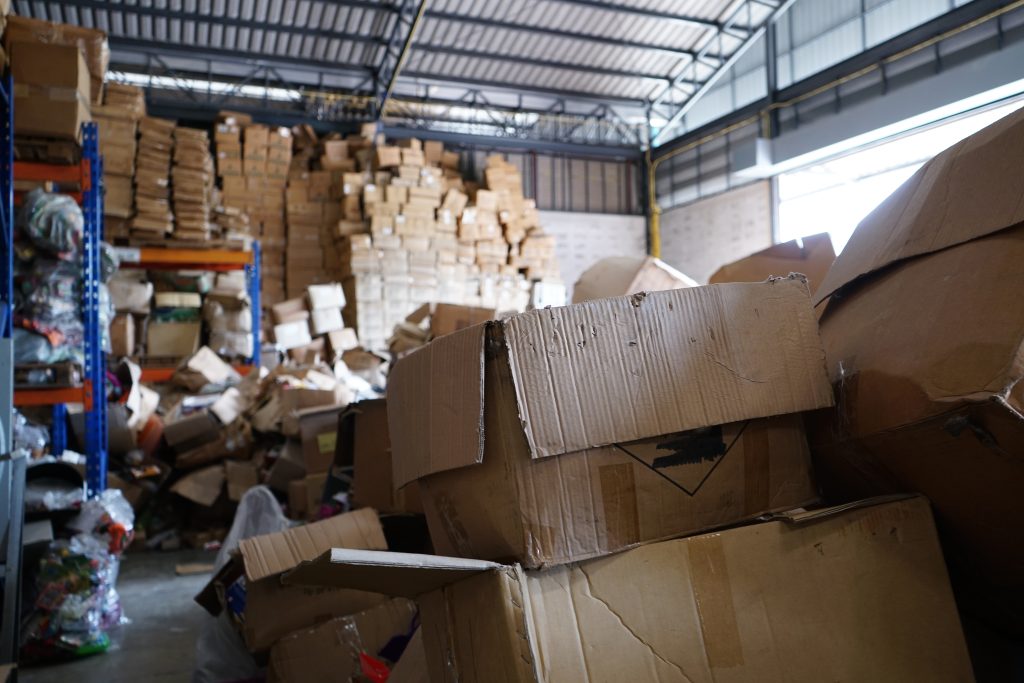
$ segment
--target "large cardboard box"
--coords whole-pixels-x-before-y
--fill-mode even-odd
[[[226,610],[234,623],[238,624],[249,648],[254,651],[264,650],[286,634],[331,618],[356,613],[385,600],[383,595],[352,590],[285,586],[280,583],[281,575],[335,547],[369,550],[384,550],[387,546],[376,511],[365,509],[276,533],[240,540],[237,555],[217,573],[196,597],[197,602],[215,616]]]
[[[958,683],[974,678],[927,499],[913,498],[867,501],[855,506],[780,515],[770,521],[710,534],[647,545],[611,556],[540,571],[523,571],[520,566],[424,555],[333,550],[285,575],[285,584],[351,587],[418,599],[430,678],[436,682],[489,683],[493,681],[577,682],[650,681],[724,682],[919,681]]]
[[[658,259],[651,257],[609,257],[597,262],[583,273],[573,287],[572,301],[575,303],[648,291],[657,291],[698,286],[695,281]]]
[[[7,25],[4,34],[4,45],[8,55],[12,55],[14,42],[31,42],[48,46],[70,47],[84,56],[84,62],[87,67],[87,84],[84,90],[87,103],[100,104],[103,97],[103,86],[109,62],[110,52],[106,33],[102,30],[61,23],[51,22],[24,16],[7,16]],[[15,61],[12,57],[12,67]],[[18,82],[17,75],[14,83]]]
[[[147,326],[146,355],[153,357],[166,357],[181,358],[195,353],[199,347],[201,324],[197,322],[166,322],[150,321]]]
[[[1007,540],[1024,537],[1024,363],[1024,227],[1024,175],[1004,170],[1014,168],[1024,151],[1024,112],[1016,112],[945,151],[923,167],[860,224],[819,289],[815,297],[825,303],[820,325],[831,379],[837,392],[837,412],[815,437],[815,451],[828,493],[841,499],[868,493],[911,489],[932,498],[950,562],[960,570],[962,599],[999,616],[1020,633],[1020,614],[1024,607],[1024,544]]]
[[[388,432],[386,400],[382,399],[363,400],[350,406],[339,415],[334,463],[339,466],[353,469],[352,493],[353,505],[357,507],[370,507],[383,512],[400,512],[423,513],[416,482],[396,491],[393,483],[391,447]]]
[[[791,273],[800,273],[807,276],[812,296],[824,279],[835,258],[835,254],[829,233],[821,233],[783,243],[777,244],[739,260],[721,267],[709,279],[710,284],[729,282],[755,282],[764,280],[772,276],[785,276]]]
[[[605,554],[641,543],[694,532],[813,502],[816,496],[800,412],[833,405],[806,283],[797,277],[756,284],[733,284],[673,290],[530,312],[448,334],[397,361],[388,377],[387,402],[396,487],[416,480],[437,552],[484,559],[513,558],[531,568]]]
[[[90,120],[89,107],[89,73],[82,55],[76,47],[32,42],[16,42],[11,45],[11,65],[14,82],[15,107],[14,114],[15,133],[19,135],[50,137],[72,140],[79,140],[81,124]]]
[[[418,611],[415,603],[403,598],[393,598],[356,614],[336,618],[310,628],[300,630],[281,639],[271,647],[268,674],[268,683],[335,683],[339,681],[361,680],[363,674],[359,655],[364,654],[379,660],[400,649],[391,640],[408,636],[416,628]]]

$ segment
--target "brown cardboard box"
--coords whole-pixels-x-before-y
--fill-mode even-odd
[[[368,509],[341,515],[322,521],[240,541],[237,555],[216,574],[196,598],[197,602],[215,616],[226,609],[233,620],[238,621],[247,645],[253,651],[264,650],[288,633],[330,618],[359,612],[383,601],[383,595],[343,589],[322,590],[280,584],[281,575],[335,547],[383,551],[387,546],[376,512]],[[245,591],[244,611],[242,615],[233,614],[225,601],[225,591],[239,580],[244,581]]]
[[[541,571],[523,571],[519,566],[423,555],[335,550],[285,576],[286,584],[359,588],[418,599],[431,680],[482,683],[499,680],[546,683],[616,681],[764,682],[816,683],[833,680],[962,682],[974,677],[927,500],[917,497],[863,501],[856,506],[779,515],[773,520],[710,534],[647,545],[611,556]]]
[[[309,320],[309,312],[306,307],[306,301],[302,298],[297,298],[284,301],[274,305],[271,308],[275,323],[282,324],[297,321]]]
[[[166,322],[150,321],[147,326],[146,355],[156,357],[171,357],[178,358],[188,356],[194,353],[199,347],[201,324],[197,322]]]
[[[259,484],[259,464],[254,461],[248,461],[226,460],[225,464],[226,480],[229,500],[236,502],[240,501],[245,492]]]
[[[11,64],[15,99],[14,122],[16,134],[77,140],[80,134],[81,124],[90,120],[89,108],[89,74],[84,58],[76,47],[32,42],[13,42],[11,46]]]
[[[268,675],[269,683],[303,682],[308,683],[332,683],[361,679],[363,673],[357,657],[353,653],[364,652],[375,657],[393,638],[406,635],[415,628],[418,611],[415,603],[403,598],[395,598],[380,603],[364,611],[349,616],[339,617],[310,628],[300,630],[286,636],[271,647]]]
[[[115,316],[111,322],[110,327],[111,352],[114,357],[122,357],[134,355],[135,343],[135,326],[133,316],[129,313],[124,313]]]
[[[338,415],[346,408],[347,403],[334,403],[327,405],[315,406],[298,410],[285,417],[285,422],[294,421],[295,427],[285,426],[286,433],[294,433],[301,441],[304,466],[307,474],[316,474],[328,471],[335,455],[337,438]]]
[[[103,86],[109,62],[109,47],[105,31],[68,24],[57,23],[21,16],[9,15],[7,19],[7,25],[4,34],[4,44],[8,57],[12,55],[14,42],[33,42],[41,45],[71,47],[83,55],[87,70],[89,81],[84,91],[87,103],[100,104],[103,96]],[[12,68],[15,61],[12,56]],[[19,79],[15,76],[16,85]]]
[[[620,296],[648,291],[658,291],[697,286],[696,282],[659,259],[651,257],[609,257],[599,261],[585,271],[574,285],[572,302],[577,303],[616,296]]]
[[[402,164],[402,151],[400,148],[391,146],[378,146],[376,149],[376,165],[380,168],[396,167]]]
[[[734,284],[673,290],[529,312],[443,336],[396,362],[388,377],[387,398],[396,487],[417,480],[436,549],[441,553],[486,559],[512,558],[531,568],[592,557],[642,543],[749,519],[768,511],[804,505],[817,498],[799,412],[832,405],[832,392],[822,365],[823,355],[805,282],[798,277],[757,284]]]
[[[413,483],[396,492],[393,484],[391,451],[388,429],[386,403],[384,399],[361,401],[350,406],[338,416],[337,441],[334,461],[336,465],[353,468],[353,504],[357,507],[370,507],[383,512],[399,512],[422,513],[417,484]]]
[[[430,318],[430,332],[432,337],[438,337],[452,333],[459,330],[495,319],[497,315],[495,309],[438,303],[434,306]]]
[[[212,506],[216,501],[224,487],[225,477],[223,464],[215,464],[188,474],[181,478],[171,487],[171,491],[199,505],[206,507]]]
[[[835,253],[828,233],[821,233],[785,243],[781,243],[719,268],[710,278],[709,284],[728,282],[758,282],[773,276],[785,276],[791,273],[800,273],[807,276],[812,296],[835,260]]]
[[[861,223],[817,290],[816,299],[827,302],[820,320],[830,378],[837,392],[837,413],[814,437],[814,449],[826,492],[840,500],[872,491],[919,491],[933,500],[948,558],[964,578],[959,584],[963,597],[1019,631],[1024,601],[1024,544],[1006,541],[1024,535],[1024,421],[1024,367],[1021,363],[1024,334],[1024,227],[1024,175],[1006,172],[1024,152],[1024,112],[1015,112],[933,158]]]
[[[289,515],[296,519],[307,519],[314,518],[318,513],[327,476],[326,471],[290,481],[288,485],[288,495]]]
[[[132,176],[116,176],[106,175],[104,179],[104,214],[124,218],[129,218],[133,215],[134,195]]]

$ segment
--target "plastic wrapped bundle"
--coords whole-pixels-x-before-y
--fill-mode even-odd
[[[105,284],[109,282],[119,268],[120,262],[116,251],[114,247],[108,243],[100,241],[100,281]]]
[[[84,219],[81,209],[72,197],[67,195],[48,193],[40,189],[35,189],[27,194],[19,216],[18,227],[36,246],[66,260],[75,259],[81,250],[84,232]]]
[[[81,286],[81,269],[77,263],[53,259],[37,258],[32,264],[18,263],[17,274],[19,285],[16,312],[21,326],[46,338],[52,347],[49,362],[56,362],[64,360],[81,360],[84,331],[81,312],[82,291]],[[15,355],[21,355],[22,351],[16,344]]]
[[[21,661],[36,661],[78,657],[105,651],[110,645],[108,630],[123,621],[120,600],[115,587],[121,553],[131,542],[134,518],[130,506],[118,490],[107,490],[100,498],[87,501],[79,515],[68,525],[79,533],[70,539],[54,541],[41,561],[35,581],[36,593],[33,612],[27,626],[21,648]]]

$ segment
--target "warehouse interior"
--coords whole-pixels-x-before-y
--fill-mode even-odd
[[[1024,0],[0,0],[0,531],[0,681],[356,683],[722,681],[1024,681],[1024,195]]]

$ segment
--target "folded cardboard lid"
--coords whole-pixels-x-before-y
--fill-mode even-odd
[[[304,561],[312,560],[328,550],[338,547],[377,550],[385,550],[387,546],[376,510],[365,508],[315,523],[294,527],[281,532],[245,539],[239,542],[239,551],[243,560],[247,580],[256,581],[292,569]]]
[[[1024,187],[1024,176],[1020,172],[1020,161],[1024,156],[1024,109],[1011,114],[942,152],[927,163],[861,222],[815,294],[815,305],[851,282],[897,261],[937,251],[987,235],[1024,221],[1024,203],[1020,200]]]
[[[719,268],[709,279],[710,284],[730,282],[755,282],[764,280],[772,276],[784,276],[794,272],[807,276],[812,295],[821,284],[835,259],[835,253],[829,233],[820,233],[783,243],[777,244]]]
[[[303,562],[282,577],[282,582],[287,585],[331,586],[380,593],[386,595],[413,598],[483,572],[506,568],[506,566],[488,561],[408,553],[380,552],[352,549],[334,548],[311,560]]]

